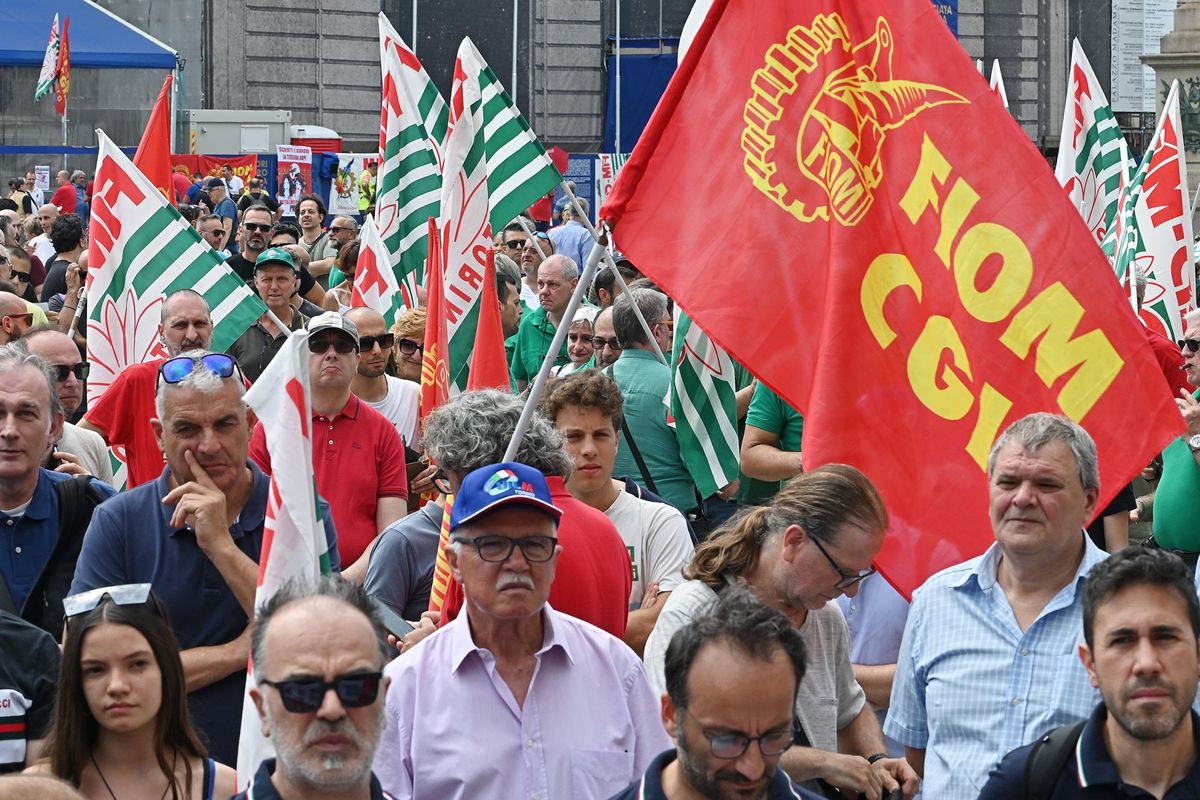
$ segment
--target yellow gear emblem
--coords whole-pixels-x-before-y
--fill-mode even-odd
[[[744,109],[745,128],[741,137],[745,170],[757,188],[802,222],[833,219],[845,226],[856,226],[869,210],[883,174],[881,151],[885,136],[921,112],[938,105],[970,102],[961,95],[939,86],[892,78],[893,37],[888,21],[880,16],[873,36],[855,46],[840,14],[818,15],[809,27],[797,26],[789,31],[785,42],[773,45],[767,52],[764,66],[756,70],[751,81],[753,92]],[[811,85],[803,79],[820,67],[827,77],[807,106],[798,94]]]

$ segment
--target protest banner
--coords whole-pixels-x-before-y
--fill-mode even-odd
[[[296,205],[302,197],[310,192],[313,185],[311,170],[312,159],[311,148],[305,146],[277,145],[277,168],[278,182],[276,196],[283,216],[296,216]]]

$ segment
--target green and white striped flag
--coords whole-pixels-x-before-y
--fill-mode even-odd
[[[735,367],[728,354],[709,338],[707,334],[676,306],[672,359],[672,379],[668,404],[682,458],[702,497],[709,497],[736,479],[739,474],[739,444],[735,392]]]
[[[1079,211],[1097,243],[1103,245],[1115,225],[1119,205],[1122,171],[1127,160],[1126,142],[1103,90],[1092,69],[1079,43],[1074,40],[1060,145],[1055,173],[1071,201]]]
[[[448,128],[448,107],[417,58],[381,12],[378,17],[382,79],[381,125],[379,150],[380,166],[376,179],[376,221],[398,283],[403,285],[409,280],[424,283],[424,266],[427,255],[427,219],[438,216],[444,143]]]
[[[125,366],[167,356],[159,337],[160,309],[166,295],[180,289],[191,289],[201,294],[209,305],[214,326],[211,349],[222,352],[267,310],[262,302],[164,197],[103,132],[97,129],[99,149],[89,231],[88,309],[87,336],[88,360],[93,364],[88,383],[89,403],[94,403]]]
[[[480,85],[483,104],[484,139],[487,164],[491,227],[500,230],[559,184],[563,177],[551,161],[546,151],[517,107],[498,79],[468,38],[465,42],[467,59],[463,60],[464,51],[460,49],[460,60]]]
[[[55,79],[57,74],[59,55],[61,43],[61,35],[59,25],[59,17],[57,12],[54,17],[48,43],[39,75],[34,97],[34,102],[38,101],[44,96],[53,92]]]

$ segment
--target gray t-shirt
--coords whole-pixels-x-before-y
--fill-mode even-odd
[[[429,605],[443,509],[434,503],[428,503],[415,513],[395,522],[382,533],[370,553],[364,586],[367,592],[407,620],[416,621]]]
[[[849,656],[849,634],[845,620],[836,603],[827,603],[822,609],[808,612],[806,620],[798,629],[805,642],[807,654],[807,667],[797,696],[796,713],[813,747],[837,753],[837,732],[852,722],[865,706],[865,694],[855,679]],[[666,693],[665,658],[667,648],[675,632],[704,614],[716,601],[717,593],[701,580],[690,580],[677,587],[668,598],[645,647],[644,661],[649,682],[656,693]]]

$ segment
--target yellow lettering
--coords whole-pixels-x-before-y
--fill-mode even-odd
[[[965,416],[973,404],[972,393],[948,364],[943,364],[942,353],[948,350],[952,357],[951,362],[970,378],[971,374],[965,348],[950,319],[943,316],[930,316],[909,354],[907,365],[908,379],[915,394],[927,408],[946,420],[959,420]]]
[[[1025,295],[1031,282],[1033,267],[1031,256],[1023,241],[1010,230],[997,224],[984,222],[967,229],[954,253],[954,273],[960,298],[967,311],[978,320],[985,322],[997,322],[1007,317]],[[976,284],[980,269],[990,256],[999,256],[1002,260],[1000,271],[990,287],[980,290]]]
[[[939,190],[947,184],[952,167],[926,134],[922,142],[921,158],[909,187],[900,202],[900,206],[915,226],[927,209],[932,209],[939,217],[940,231],[935,251],[945,266],[949,266],[951,247],[967,216],[979,200],[979,196],[970,186],[960,179],[956,180],[943,207]]]
[[[1001,342],[1023,360],[1038,339],[1034,371],[1046,386],[1051,387],[1063,374],[1078,368],[1059,393],[1057,401],[1064,414],[1079,422],[1114,381],[1124,364],[1104,333],[1097,329],[1077,337],[1073,336],[1083,316],[1083,308],[1059,281],[1042,291],[1015,315],[1001,338]]]
[[[910,261],[901,254],[883,254],[873,260],[864,277],[860,291],[860,304],[872,333],[884,350],[896,339],[897,334],[888,324],[884,316],[883,307],[889,295],[902,286],[910,287],[919,303],[922,296],[922,284]]]
[[[997,437],[1001,425],[1012,406],[1012,402],[986,382],[981,390],[979,415],[966,448],[968,453],[982,469],[986,470],[987,458],[993,443]]]

